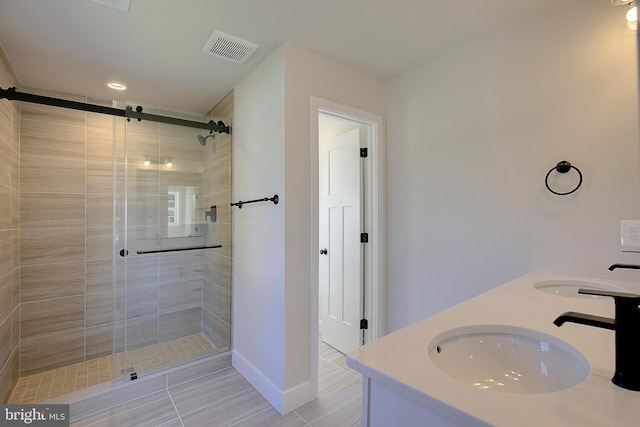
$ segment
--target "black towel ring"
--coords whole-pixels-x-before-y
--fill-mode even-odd
[[[582,173],[577,167],[573,166],[570,162],[566,161],[561,161],[553,168],[548,172],[545,178],[545,184],[547,189],[554,194],[559,195],[567,195],[575,192],[581,186],[583,179]],[[550,175],[554,170],[560,173],[568,173],[571,169],[575,169],[579,176],[579,181],[577,185],[573,190],[566,192],[562,193],[552,190],[549,185],[548,180]]]

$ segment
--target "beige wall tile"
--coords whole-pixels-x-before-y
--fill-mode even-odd
[[[86,127],[86,112],[79,110],[64,108],[29,102],[20,102],[20,120],[25,122],[28,121],[36,121],[53,125],[57,124],[68,125],[79,127]],[[27,93],[84,102],[84,97],[77,96],[31,88],[24,88],[20,91]]]
[[[230,187],[230,171],[228,162],[220,162],[216,161],[212,165],[205,168],[203,193],[207,195],[217,193],[221,191],[228,190]]]
[[[71,263],[83,260],[85,255],[85,228],[59,228],[37,229],[24,229],[21,235],[22,237],[20,245],[20,259],[23,266],[29,265],[63,263]]]
[[[0,321],[0,343],[4,343],[0,347],[0,367],[4,367],[9,359],[11,352],[11,316],[8,316]]]
[[[15,269],[19,268],[20,264],[20,250],[21,246],[20,237],[20,233],[18,229],[13,229],[10,231],[11,245],[11,250],[12,268]]]
[[[11,158],[10,134],[8,139],[0,138],[0,184],[5,186],[10,187],[11,183],[12,171],[11,167],[12,165]],[[2,135],[1,131],[0,135]]]
[[[12,228],[12,191],[8,186],[0,184],[0,229],[8,229]]]
[[[11,305],[12,305],[11,309],[14,310],[19,305],[20,281],[20,268],[16,268],[11,271]]]
[[[203,307],[201,310],[201,333],[211,341],[215,345],[214,337],[213,324],[213,315],[211,311]]]
[[[113,155],[114,136],[112,128],[100,128],[88,127],[86,131],[87,135],[87,160],[92,161],[111,162]],[[120,138],[124,138],[124,133],[119,133]],[[124,146],[121,142],[118,146]]]
[[[84,328],[85,316],[85,297],[83,295],[26,303],[22,303],[20,307],[21,313],[21,335],[23,340],[36,337],[43,337],[51,333],[80,328]]]
[[[13,232],[10,230],[0,230],[0,276],[4,276],[10,272],[12,268],[12,236]]]
[[[214,341],[212,341],[217,347],[222,348],[230,348],[231,325],[225,320],[218,317],[219,316],[214,315],[212,319],[212,328],[214,332]]]
[[[89,161],[87,163],[86,192],[89,194],[107,194],[111,196],[113,188],[112,173],[112,164],[107,162],[97,162]]]
[[[212,283],[212,308],[211,312],[228,323],[230,323],[231,315],[231,292],[228,286]]]
[[[159,259],[159,269],[160,283],[175,283],[184,281],[202,279],[203,260],[204,256],[202,251],[186,251],[184,252],[173,252],[160,254]]]
[[[202,308],[212,312],[213,310],[212,302],[213,294],[212,284],[204,279],[202,282]]]
[[[84,295],[85,291],[85,264],[81,259],[80,262],[67,263],[45,264],[27,266],[21,267],[21,276],[20,299],[22,303],[39,301],[55,298]]]
[[[98,128],[105,129],[111,131],[115,125],[114,121],[120,121],[124,122],[126,119],[123,117],[119,117],[106,114],[87,112],[87,128]],[[115,108],[112,100],[105,100],[94,98],[88,98],[87,102],[94,105],[98,105],[111,108]]]
[[[21,345],[21,358],[20,367],[21,375],[23,376],[83,361],[84,357],[84,328],[80,328],[61,332],[48,334],[32,338],[22,338]]]
[[[65,227],[83,227],[85,224],[85,196],[82,194],[62,194],[40,193],[22,193],[20,200],[20,221],[22,228],[42,228]]]
[[[112,354],[113,340],[113,336],[112,323],[108,323],[86,328],[86,356],[87,360]]]
[[[90,260],[86,261],[86,293],[103,292],[112,289],[113,267],[111,259],[104,259],[102,260]]]
[[[226,286],[228,289],[231,279],[231,264],[232,260],[231,257],[217,253],[212,250],[205,254],[205,263],[203,275],[204,279],[213,283],[216,283],[222,286]]]
[[[85,168],[84,161],[63,159],[21,156],[20,177],[21,191],[31,193],[43,192],[52,193],[84,193],[85,189]]]
[[[100,227],[93,227],[86,227],[86,260],[92,260],[111,259],[113,252],[114,254],[113,245],[113,236],[112,227],[108,226]]]
[[[8,365],[0,367],[0,402],[7,403],[11,394],[12,390],[12,383],[11,379],[12,379],[11,365]]]
[[[127,275],[129,288],[133,288],[143,286],[157,286],[158,282],[158,270],[159,266],[158,255],[154,254],[146,255],[135,255],[135,251],[138,247],[129,248],[130,254],[127,260]]]
[[[11,194],[11,228],[18,229],[20,224],[19,212],[20,210],[20,192],[16,189],[12,189]]]
[[[10,137],[11,125],[11,121],[12,107],[11,106],[12,102],[3,98],[0,104],[0,140],[5,140],[6,144],[11,144]]]
[[[86,296],[86,326],[89,327],[96,326],[104,324],[111,323],[113,319],[112,310],[113,312],[113,295],[112,291],[104,291],[106,292],[92,293],[88,293]]]
[[[129,320],[126,325],[127,343],[127,349],[133,349],[158,343],[158,315]]]
[[[20,330],[20,309],[14,309],[11,316],[11,346],[13,352],[19,350]]]
[[[113,200],[110,194],[86,194],[86,223],[88,227],[103,226],[112,226],[113,220]]]
[[[20,126],[20,154],[30,156],[38,156],[63,158],[81,160],[85,160],[85,127],[66,123],[54,123],[25,119],[25,112],[22,110]]]
[[[202,303],[202,280],[183,281],[177,283],[165,284],[159,286],[159,313],[165,313],[200,307]]]
[[[143,286],[129,287],[126,292],[127,298],[126,310],[128,319],[140,318],[158,314],[158,286],[157,284],[149,286]]]
[[[194,334],[200,332],[201,314],[201,309],[199,307],[189,309],[175,312],[160,314],[159,319],[159,338],[160,342],[168,341],[174,339]]]
[[[152,167],[156,167],[162,159],[160,158],[158,135],[149,135],[125,133],[126,149],[126,155],[128,159],[128,163],[133,170],[129,172],[133,174],[134,170],[138,168],[144,168],[143,164],[145,160],[149,160]]]
[[[12,111],[11,134],[12,141],[11,139],[11,146],[13,150],[17,153],[19,153],[19,107],[20,103],[13,102],[11,103]]]

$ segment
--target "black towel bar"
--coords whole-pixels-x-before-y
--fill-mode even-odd
[[[184,248],[164,249],[160,250],[142,251],[138,251],[135,253],[140,254],[148,254],[159,253],[170,252],[183,251],[198,250],[203,249],[220,248],[223,246],[221,245],[213,245],[215,246],[210,246],[190,247]]]
[[[243,204],[248,204],[258,202],[263,202],[270,201],[274,203],[276,206],[279,202],[279,197],[277,194],[270,198],[264,197],[266,198],[252,200],[248,201],[241,201],[233,203],[230,203],[230,206],[236,206],[240,209],[242,208]]]

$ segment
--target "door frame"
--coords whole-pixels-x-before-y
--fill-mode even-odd
[[[310,324],[310,363],[311,375],[310,380],[313,384],[313,389],[317,391],[318,365],[319,318],[319,259],[318,255],[319,243],[319,114],[325,114],[361,123],[370,127],[368,154],[369,160],[368,165],[369,173],[365,175],[365,190],[368,196],[365,200],[363,206],[368,213],[368,230],[361,230],[369,233],[369,255],[364,258],[370,262],[365,268],[365,274],[370,274],[365,280],[365,311],[369,320],[369,328],[365,334],[365,341],[370,342],[385,335],[386,331],[386,169],[386,150],[384,122],[381,116],[311,95],[310,104],[310,127],[311,213],[312,217],[310,257],[311,261]]]

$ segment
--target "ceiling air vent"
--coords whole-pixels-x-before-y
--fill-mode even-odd
[[[219,31],[214,31],[205,45],[202,50],[205,52],[224,59],[238,63],[243,63],[258,49],[259,45],[253,43],[227,34]]]

